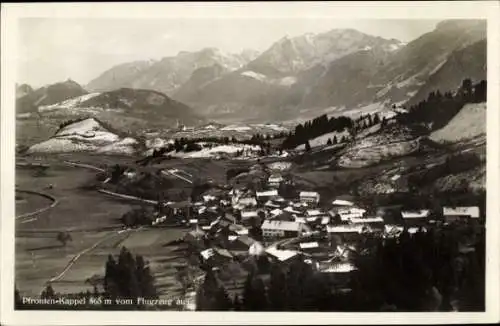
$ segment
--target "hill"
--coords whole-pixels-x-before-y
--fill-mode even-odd
[[[179,123],[191,125],[203,122],[189,107],[168,97],[160,92],[149,90],[123,88],[114,91],[99,93],[93,93],[52,105],[41,107],[40,112],[47,116],[58,117],[60,118],[73,116],[90,115],[110,121],[123,119],[124,123],[133,122],[138,126],[146,128],[146,126],[153,127],[159,126],[166,127],[171,127]]]
[[[17,97],[16,102],[16,113],[25,113],[36,112],[38,107],[41,106],[54,104],[65,100],[83,95],[88,93],[84,88],[77,83],[71,80],[66,80],[68,81],[52,84],[30,92],[28,88],[24,87],[25,90],[28,90],[25,95]]]
[[[103,123],[93,118],[89,118],[76,121],[67,125],[63,126],[50,139],[34,145],[27,150],[27,154],[40,153],[58,153],[81,152],[89,152],[103,154],[134,154],[140,146],[136,139],[129,137],[122,137],[115,133],[111,132],[108,128],[104,127]]]
[[[472,139],[480,136],[485,137],[486,133],[486,103],[480,103],[466,104],[452,120],[448,122],[448,124],[442,128],[434,132],[430,135],[430,139],[437,142],[459,142]]]

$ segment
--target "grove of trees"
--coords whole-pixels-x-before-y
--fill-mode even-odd
[[[474,85],[470,79],[464,79],[458,90],[454,92],[448,91],[443,94],[439,90],[433,91],[429,93],[427,99],[423,100],[418,103],[413,105],[408,108],[408,113],[401,114],[397,116],[397,121],[405,125],[427,125],[429,130],[436,130],[441,128],[447,124],[460,110],[466,103],[474,103],[485,102],[487,98],[487,83],[484,79]]]

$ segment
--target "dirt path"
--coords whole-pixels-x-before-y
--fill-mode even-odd
[[[135,231],[139,231],[143,228],[141,226],[140,228],[132,230],[133,229],[128,229],[117,231],[114,233],[108,236],[103,238],[96,242],[91,246],[83,250],[78,253],[71,259],[63,270],[56,276],[50,279],[47,283],[55,282],[62,278],[71,268],[77,261],[80,257],[91,251],[95,249],[102,243],[107,240],[111,239],[125,232]]]

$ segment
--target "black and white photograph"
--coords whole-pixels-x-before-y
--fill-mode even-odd
[[[2,60],[2,70],[8,63],[11,102],[2,102],[2,126],[6,125],[3,109],[12,111],[10,140],[2,139],[2,150],[12,142],[12,160],[2,153],[2,161],[11,160],[13,171],[1,170],[12,178],[12,209],[5,213],[2,197],[2,222],[10,220],[9,243],[12,280],[2,284],[2,297],[10,297],[14,311],[98,311],[227,312],[406,313],[411,312],[484,313],[496,307],[487,304],[487,289],[498,291],[498,263],[492,279],[487,277],[487,264],[498,252],[486,242],[498,216],[489,185],[499,182],[490,168],[498,168],[498,155],[490,151],[490,140],[496,141],[499,129],[487,111],[498,110],[498,102],[491,106],[491,81],[489,54],[491,21],[485,16],[456,18],[432,13],[427,16],[366,15],[368,8],[350,8],[350,16],[341,17],[335,4],[301,3],[312,12],[294,10],[299,4],[280,2],[271,4],[283,12],[266,10],[266,3],[210,3],[206,4],[157,3],[168,16],[122,16],[127,4],[115,3],[116,15],[90,15],[99,9],[98,3],[84,15],[39,14],[32,10],[8,25],[15,34],[13,61]],[[482,13],[498,9],[498,2],[477,2]],[[174,7],[197,13],[192,16],[173,15]]]

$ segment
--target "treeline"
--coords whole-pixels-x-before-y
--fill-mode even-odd
[[[430,130],[436,130],[445,126],[461,109],[466,103],[478,103],[487,101],[487,83],[484,79],[474,85],[470,79],[465,79],[457,91],[455,92],[448,91],[443,94],[438,90],[430,93],[426,99],[408,108],[402,107],[409,112],[397,115],[396,120],[402,124],[409,125],[416,124],[425,125]]]
[[[382,122],[383,124],[387,123],[385,117],[381,118],[376,112],[375,114],[362,115],[355,119],[346,116],[334,117],[329,118],[326,114],[305,122],[304,124],[298,124],[293,132],[290,132],[283,142],[282,144],[282,148],[287,149],[294,148],[302,144],[306,144],[306,148],[309,140],[313,139],[327,133],[334,132],[340,132],[347,130],[352,135],[362,130]],[[340,139],[337,139],[338,142],[344,142],[348,140],[345,136]],[[328,142],[331,143],[336,143],[333,139]]]
[[[174,140],[174,143],[154,150],[153,151],[152,157],[160,157],[172,151],[179,152],[188,152],[199,151],[205,148],[212,148],[217,145],[242,144],[246,145],[261,146],[260,154],[264,155],[269,154],[272,148],[271,144],[260,135],[256,133],[251,139],[243,140],[238,140],[234,137],[231,138],[227,137],[218,138],[214,137],[200,138],[179,138]],[[244,150],[243,148],[234,155],[239,156],[243,154]]]

